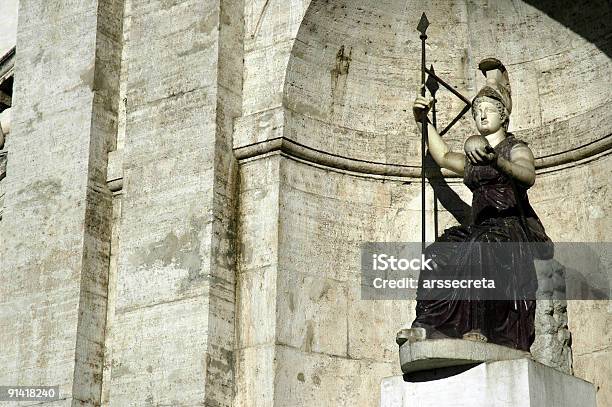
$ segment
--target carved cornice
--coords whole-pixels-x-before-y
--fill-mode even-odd
[[[388,176],[414,178],[421,176],[421,166],[391,164],[369,161],[345,157],[309,147],[284,137],[278,137],[271,139],[234,148],[235,157],[240,161],[244,161],[276,151],[281,152],[289,156],[326,167],[368,175],[379,176]],[[584,163],[593,159],[597,159],[612,152],[612,138],[610,134],[595,141],[557,153],[536,158],[535,164],[537,173],[548,173],[565,168],[570,164]],[[459,178],[459,176],[442,168],[442,176],[453,178]]]

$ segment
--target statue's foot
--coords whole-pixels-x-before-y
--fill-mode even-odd
[[[412,343],[414,342],[421,341],[426,339],[426,331],[424,328],[420,328],[406,328],[402,329],[397,333],[396,338],[396,342],[399,346],[403,345],[407,341]]]
[[[484,335],[478,330],[473,330],[466,333],[462,336],[463,339],[478,342],[488,342],[488,338]]]

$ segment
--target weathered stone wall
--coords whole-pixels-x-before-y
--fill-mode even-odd
[[[275,154],[244,163],[241,167],[239,235],[241,252],[238,271],[237,358],[237,405],[319,405],[322,400],[334,405],[377,405],[379,377],[398,373],[397,346],[394,341],[396,330],[413,317],[413,304],[409,302],[360,301],[360,244],[364,241],[408,241],[416,238],[419,201],[408,199],[419,187],[414,184],[407,186],[399,180],[382,183],[378,180],[358,177],[328,169],[313,168],[306,163]]]
[[[4,204],[5,186],[4,178],[6,174],[7,154],[5,146],[5,141],[10,131],[10,115],[11,93],[7,91],[11,88],[8,83],[12,81],[12,67],[15,57],[9,58],[10,50],[14,47],[16,42],[17,22],[18,0],[7,0],[0,3],[0,60],[4,60],[0,66],[0,220],[2,217]]]
[[[131,1],[127,4],[123,77],[124,84],[125,124],[120,126],[121,136],[115,154],[119,169],[116,178],[122,182],[116,249],[116,281],[114,314],[109,318],[113,334],[106,341],[108,359],[105,380],[105,402],[109,405],[142,405],[146,403],[180,405],[231,405],[233,380],[232,361],[234,320],[234,238],[236,162],[231,151],[232,120],[241,114],[243,4],[239,1],[197,2]]]
[[[420,237],[420,196],[418,183],[406,184],[405,180],[369,178],[311,165],[288,157],[271,155],[246,162],[241,166],[240,219],[239,233],[241,253],[238,278],[237,353],[237,405],[247,405],[255,399],[258,405],[316,405],[322,400],[333,400],[338,405],[375,405],[379,382],[370,375],[399,374],[394,336],[398,328],[413,320],[414,303],[409,301],[360,301],[359,246],[362,241],[418,241]],[[574,352],[574,370],[577,376],[592,381],[599,387],[599,405],[606,405],[609,395],[605,381],[610,337],[608,328],[595,340],[594,336],[611,323],[606,302],[569,301]],[[531,200],[554,240],[562,242],[565,232],[589,236],[592,224],[601,233],[610,228],[602,217],[590,223],[573,221],[555,223],[554,219],[562,215],[574,219],[564,206],[573,196],[562,195],[561,183],[568,181],[562,170],[541,175],[531,193]],[[563,370],[568,370],[566,349],[567,319],[565,307],[561,301],[550,315],[554,322],[540,321],[534,355],[544,362]],[[575,168],[576,172],[605,173],[610,158],[605,157]],[[580,214],[598,207],[605,213],[607,204],[604,194],[575,208]],[[599,176],[595,184],[574,186],[577,195],[591,187],[596,191],[609,186],[609,177]],[[440,207],[440,230],[456,223],[452,215]],[[463,200],[469,200],[470,194],[464,186],[451,182],[452,187]],[[544,303],[540,303],[539,318],[549,315]],[[572,180],[578,184],[580,177],[570,174]],[[428,214],[428,227],[432,230],[432,217]],[[257,366],[258,375],[250,375]],[[431,194],[426,202],[431,208]]]
[[[535,185],[530,192],[530,199],[541,218],[552,240],[559,242],[609,242],[612,228],[612,221],[609,214],[612,209],[610,202],[611,172],[612,159],[608,150],[577,165],[569,165],[556,171],[540,174]],[[598,389],[597,396],[598,406],[606,406],[612,404],[612,388],[609,383],[612,346],[612,310],[610,301],[567,301],[568,326],[571,334],[573,370],[575,375],[594,383]]]
[[[599,36],[592,42],[529,4],[496,2],[402,2],[312,1],[306,9],[302,2],[293,2],[281,12],[288,24],[268,20],[263,12],[254,43],[277,44],[261,58],[245,59],[244,115],[237,122],[233,145],[241,161],[239,294],[238,335],[241,356],[238,360],[237,399],[242,406],[255,398],[260,404],[317,405],[317,400],[332,400],[338,405],[363,403],[369,397],[357,389],[370,377],[359,368],[368,365],[392,372],[396,365],[394,331],[413,318],[398,312],[415,304],[387,302],[387,313],[374,304],[354,302],[360,284],[352,273],[358,268],[358,241],[420,240],[419,139],[409,109],[420,78],[420,42],[408,20],[415,25],[424,10],[430,19],[428,55],[437,72],[470,98],[484,82],[475,65],[482,57],[495,55],[507,64],[515,96],[511,130],[532,145],[540,175],[530,198],[554,240],[579,241],[594,232],[593,240],[604,241],[611,228],[601,220],[583,224],[585,208],[573,201],[564,183],[577,169],[598,174],[599,185],[585,185],[578,176],[574,190],[578,197],[591,188],[598,191],[591,202],[593,216],[607,212],[602,202],[610,178],[605,166],[610,135],[610,96],[604,86],[611,69],[603,22],[610,11],[602,7],[591,34]],[[540,306],[536,357],[562,370],[571,371],[565,304],[559,303],[550,310]],[[465,219],[471,194],[455,179],[448,179],[449,186],[439,186],[439,230]],[[438,123],[446,124],[463,106],[446,92],[439,92]],[[454,149],[460,149],[466,136],[475,133],[469,115],[447,137]],[[282,75],[267,71],[288,61],[281,108],[276,94]],[[609,320],[609,313],[593,307],[588,319]],[[609,391],[600,379],[594,379],[600,387],[599,404],[605,405]],[[305,16],[296,35],[292,16],[304,9]],[[572,337],[591,350],[587,333],[579,331]],[[384,202],[386,194],[393,197],[388,203],[363,204],[372,195]],[[288,59],[286,40],[296,36]],[[255,366],[262,366],[255,377],[245,373]],[[428,231],[433,231],[433,216],[428,212]],[[432,208],[431,190],[428,186],[427,207]],[[595,372],[606,372],[603,360]],[[569,303],[570,317],[576,303]],[[576,353],[575,363],[585,359]],[[586,372],[575,365],[577,375]],[[277,3],[265,2],[269,10]],[[358,333],[349,328],[360,324]],[[562,192],[564,199],[552,199]],[[591,331],[599,327],[588,322]]]
[[[106,277],[109,257],[111,209],[110,192],[106,184],[107,153],[112,147],[116,135],[122,2],[109,0],[64,3],[60,2],[20,2],[16,65],[16,80],[13,93],[12,130],[6,147],[9,152],[3,218],[0,224],[0,268],[3,272],[0,296],[0,383],[11,385],[59,385],[62,399],[57,405],[94,405],[100,398],[107,282]]]
[[[430,19],[428,58],[438,73],[470,98],[483,82],[475,66],[480,57],[496,55],[509,67],[514,99],[511,130],[529,142],[537,157],[538,179],[529,196],[554,241],[609,241],[610,129],[610,39],[604,25],[611,15],[605,4],[593,4],[589,20],[573,2],[565,7],[573,25],[524,2],[479,1],[235,0],[92,0],[84,2],[21,2],[13,125],[9,144],[8,176],[1,186],[7,193],[0,233],[0,266],[4,273],[0,295],[0,384],[61,384],[64,405],[180,405],[265,406],[378,405],[380,378],[400,373],[394,334],[414,318],[414,302],[360,300],[359,248],[363,241],[420,241],[419,135],[411,120],[410,105],[420,81],[420,42],[414,27],[424,10]],[[567,325],[572,333],[573,373],[598,385],[598,405],[610,405],[610,302],[571,301],[566,304],[541,309],[539,357],[560,369],[570,368],[550,353],[567,345]],[[457,177],[437,182],[438,231],[469,218],[470,193]],[[438,120],[443,126],[463,107],[446,92],[440,90]],[[474,129],[468,116],[446,137],[456,150]],[[428,240],[434,239],[433,193],[429,183],[426,191]]]
[[[17,17],[19,4],[19,0],[3,0],[0,4],[0,57],[2,56],[15,45],[16,41],[17,25]]]
[[[286,137],[307,146],[344,157],[386,164],[392,169],[401,165],[420,166],[420,141],[411,117],[410,106],[420,84],[420,40],[415,28],[421,13],[426,12],[431,23],[428,32],[428,64],[433,64],[436,72],[470,99],[484,83],[484,77],[476,68],[478,61],[493,54],[508,66],[514,99],[510,130],[531,143],[536,157],[553,156],[603,138],[611,133],[610,93],[606,89],[612,62],[602,49],[528,4],[498,1],[422,2],[383,1],[371,3],[347,0],[332,2],[312,1],[303,21],[288,64],[285,94],[286,105],[291,112]],[[445,126],[465,105],[449,92],[442,90],[438,93],[438,123]],[[461,149],[466,137],[475,132],[469,113],[446,137],[454,149]],[[602,8],[602,15],[591,23],[595,27],[601,26],[611,11]],[[602,42],[607,38],[605,29],[597,28]]]

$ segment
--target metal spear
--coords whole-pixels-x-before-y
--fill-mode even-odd
[[[423,115],[422,120],[421,158],[421,167],[422,171],[421,178],[421,193],[422,197],[421,201],[422,207],[422,215],[421,219],[422,225],[422,251],[424,254],[425,248],[426,231],[425,214],[425,147],[427,136],[427,129],[428,120],[427,115]],[[421,89],[421,95],[425,97],[425,79],[426,63],[425,42],[427,38],[426,31],[429,25],[429,22],[424,12],[416,29],[422,34],[420,36],[422,48],[421,79],[422,88]]]
[[[439,89],[439,85],[436,79],[430,74],[429,74],[426,82],[426,86],[433,99],[432,112],[432,122],[433,128],[437,130],[436,100],[436,93]],[[438,236],[438,202],[436,194],[436,188],[433,188],[433,202],[434,236],[434,241]],[[435,73],[433,65],[430,65],[430,72]]]

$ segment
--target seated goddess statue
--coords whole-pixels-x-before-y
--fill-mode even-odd
[[[421,273],[420,280],[452,277],[456,279],[485,279],[497,282],[496,291],[486,299],[482,290],[442,289],[435,292],[424,290],[421,283],[417,292],[416,317],[412,324],[412,328],[425,328],[427,338],[460,338],[483,341],[528,351],[535,338],[534,320],[535,316],[537,281],[533,258],[552,258],[552,244],[528,200],[527,191],[535,182],[534,156],[528,145],[507,131],[512,104],[508,73],[502,62],[489,57],[478,64],[486,79],[486,84],[472,101],[472,114],[480,135],[471,136],[466,142],[463,153],[451,151],[432,125],[428,122],[428,149],[435,163],[464,177],[463,182],[473,192],[472,209],[472,224],[448,228],[426,250],[427,257],[433,259],[433,270]],[[418,95],[413,106],[414,117],[419,127],[432,104],[432,98]],[[544,251],[539,253],[517,243],[534,241],[549,242]],[[502,252],[496,249],[501,244],[509,243]]]

